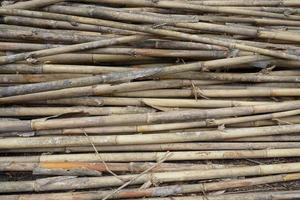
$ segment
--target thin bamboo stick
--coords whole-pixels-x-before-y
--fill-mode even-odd
[[[0,140],[0,149],[23,148],[55,147],[76,146],[88,146],[91,142],[95,145],[124,145],[147,144],[175,143],[178,142],[190,142],[203,141],[222,140],[255,136],[260,136],[275,135],[297,133],[300,129],[300,125],[299,124],[295,125],[271,126],[266,127],[252,128],[231,129],[227,129],[224,131],[211,131],[189,132],[165,133],[158,134],[136,135],[121,135],[99,136],[50,136],[31,138],[4,138]]]
[[[11,108],[5,107],[1,107],[0,110],[0,116],[12,117],[23,116],[44,116],[59,115],[71,113],[77,113],[85,115],[109,115],[120,114],[141,113],[145,113],[154,112],[155,110],[150,108],[130,107],[105,107],[101,108],[97,107],[9,107]]]
[[[61,2],[64,0],[49,0],[45,1],[35,0],[32,0],[24,2],[19,2],[14,4],[3,6],[6,8],[23,9],[33,9],[41,7],[48,6],[52,4],[59,3],[57,2]]]
[[[49,100],[37,102],[31,102],[34,103],[53,105],[71,105],[94,106],[145,106],[145,103],[148,103],[150,105],[168,107],[185,107],[206,108],[231,107],[250,105],[268,104],[272,102],[268,101],[252,101],[224,100],[220,100],[200,99],[196,100],[186,99],[174,99],[152,98],[132,98],[110,97],[81,97],[77,98],[65,98],[54,100]],[[200,87],[206,87],[203,85],[215,84],[212,82],[202,82]]]
[[[214,195],[208,195],[189,197],[191,196],[179,197],[172,197],[166,198],[168,197],[162,198],[146,198],[146,200],[173,200],[171,199],[178,200],[222,200],[226,199],[237,200],[243,199],[252,200],[260,199],[261,200],[268,200],[273,198],[278,199],[295,199],[300,198],[299,191],[284,191],[282,192],[252,192],[236,194],[232,194]],[[141,198],[137,200],[140,200],[145,198]]]
[[[192,143],[175,143],[155,144],[133,145],[109,146],[95,146],[98,152],[135,152],[168,151],[182,151],[219,150],[248,150],[271,149],[282,149],[299,148],[300,146],[299,142],[210,142],[200,143],[194,142]],[[1,152],[6,153],[18,153],[25,152],[29,153],[36,152],[50,152],[63,153],[68,152],[74,153],[95,152],[94,148],[90,146],[81,146],[79,147],[64,147],[42,148],[37,148],[15,149],[1,150]]]
[[[218,98],[223,97],[221,98],[238,97],[274,97],[287,96],[285,97],[292,96],[300,96],[300,89],[296,88],[264,88],[240,89],[230,89],[232,90],[226,89],[198,89],[198,91],[192,88],[193,89],[170,89],[154,90],[138,91],[130,92],[114,93],[110,96],[123,97],[136,97],[147,98],[151,97],[160,98],[184,98],[193,97],[197,96],[199,98],[203,97],[210,98]]]

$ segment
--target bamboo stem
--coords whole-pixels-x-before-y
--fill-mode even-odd
[[[288,163],[284,164],[264,165],[245,167],[240,167],[221,169],[202,170],[186,171],[169,172],[146,174],[142,175],[130,184],[141,184],[153,179],[154,178],[161,183],[168,182],[174,182],[178,181],[180,176],[180,181],[197,180],[210,179],[231,177],[242,176],[265,175],[286,173],[299,172],[299,163]],[[41,191],[66,190],[74,189],[91,188],[96,188],[122,185],[124,180],[128,180],[136,175],[121,175],[122,180],[116,177],[107,176],[107,177],[78,178],[70,176],[62,177],[57,177],[35,180],[37,181],[1,182],[2,187],[0,189],[0,193],[6,193],[26,191],[26,192]]]

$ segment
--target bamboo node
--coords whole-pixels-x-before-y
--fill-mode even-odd
[[[240,52],[240,50],[238,49],[230,49],[228,53],[228,57],[227,55],[228,58],[233,58],[238,56]]]

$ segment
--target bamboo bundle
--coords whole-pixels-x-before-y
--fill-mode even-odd
[[[73,200],[142,199],[159,200],[212,199],[216,200],[233,199],[299,199],[298,185],[300,178],[300,77],[300,3],[296,0],[252,0],[248,1],[228,0],[126,0],[43,0],[1,1],[0,16],[0,199],[17,200],[49,200],[60,199]]]
[[[219,190],[224,189],[240,187],[245,187],[255,185],[277,182],[281,182],[295,180],[299,180],[299,173],[294,173],[292,174],[282,175],[266,176],[258,178],[250,178],[242,180],[222,181],[218,182],[198,184],[182,185],[174,185],[163,187],[154,187],[146,189],[132,190],[125,190],[118,193],[111,198],[127,198],[150,197],[170,195],[174,195],[178,193],[188,194],[188,193]],[[11,199],[25,198],[30,200],[47,198],[49,200],[57,198],[70,199],[78,198],[91,199],[99,199],[103,198],[108,195],[109,195],[109,191],[89,191],[91,192],[79,193],[81,192],[65,193],[51,193],[40,195],[12,195],[8,196],[0,195],[1,196],[6,198]]]
[[[200,180],[210,178],[214,179],[218,177],[226,178],[227,177],[245,176],[262,175],[267,175],[274,174],[298,172],[299,170],[299,163],[288,163],[284,164],[266,165],[261,165],[249,167],[236,167],[221,169],[196,170],[190,171],[161,172],[155,172],[151,174],[145,174],[140,176],[133,182],[130,184],[141,184],[154,179],[162,183],[167,182],[183,181],[194,180]],[[16,192],[50,191],[57,190],[64,190],[80,188],[98,188],[110,186],[115,186],[122,185],[124,181],[129,179],[135,176],[134,174],[130,175],[123,175],[119,176],[120,178],[112,176],[102,177],[91,177],[77,178],[73,176],[56,177],[37,180],[35,181],[30,181],[17,182],[9,181],[11,182],[1,182],[1,186],[0,193],[9,192],[9,193]]]

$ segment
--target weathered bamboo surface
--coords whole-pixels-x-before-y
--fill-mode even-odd
[[[253,200],[300,199],[300,0],[74,0],[0,0],[0,199],[11,200],[105,200],[109,199],[190,200]]]

